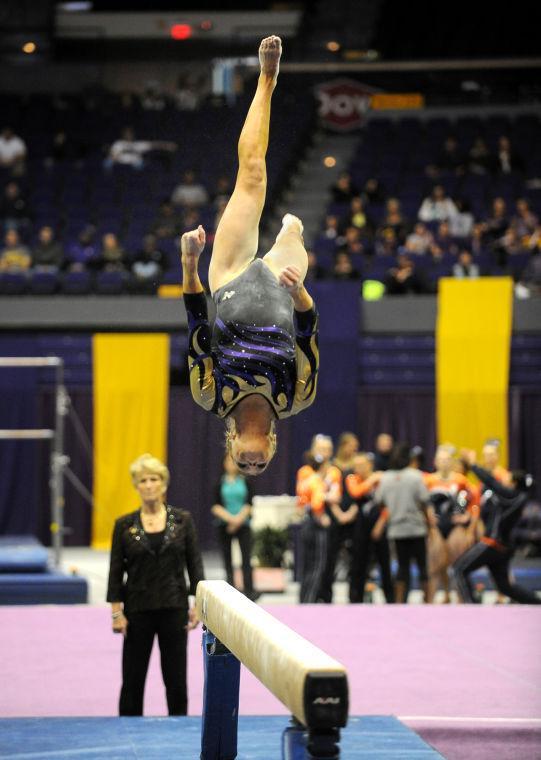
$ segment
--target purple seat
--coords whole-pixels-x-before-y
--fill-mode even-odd
[[[125,273],[118,271],[105,271],[97,274],[95,283],[96,287],[96,292],[101,295],[118,295],[124,292],[125,288],[126,278]]]
[[[22,295],[27,291],[28,285],[28,276],[23,273],[9,273],[8,272],[0,274],[0,295]]]
[[[58,289],[59,283],[59,276],[57,272],[34,271],[31,276],[29,283],[31,293],[37,295],[51,295]]]
[[[70,295],[86,295],[90,293],[92,281],[90,273],[86,271],[75,271],[73,272],[67,272],[63,278],[62,287],[63,292]]]

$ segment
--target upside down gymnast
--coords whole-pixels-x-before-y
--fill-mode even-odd
[[[266,188],[265,157],[268,143],[271,97],[277,81],[281,48],[281,38],[272,36],[263,40],[259,49],[261,69],[256,92],[248,112],[238,143],[239,167],[234,190],[216,231],[209,270],[209,285],[216,307],[216,319],[212,329],[208,320],[206,297],[198,273],[198,262],[205,245],[205,232],[202,226],[182,236],[181,247],[184,301],[187,309],[189,329],[189,364],[191,392],[196,403],[225,420],[226,427],[226,446],[241,471],[250,475],[259,474],[266,468],[276,449],[275,421],[296,414],[310,405],[315,398],[319,360],[317,335],[318,317],[313,300],[303,285],[307,269],[307,255],[302,238],[303,226],[297,217],[286,213],[275,243],[265,256],[256,259],[259,223],[265,200]]]

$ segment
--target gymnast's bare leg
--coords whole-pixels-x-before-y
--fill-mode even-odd
[[[213,293],[241,273],[250,263],[256,255],[258,246],[259,224],[265,201],[267,179],[265,159],[269,136],[271,99],[277,80],[281,50],[281,39],[272,35],[262,41],[259,50],[261,69],[256,91],[247,115],[238,143],[239,167],[234,190],[221,219],[216,232],[209,270],[209,286]]]

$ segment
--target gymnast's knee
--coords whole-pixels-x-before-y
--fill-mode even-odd
[[[243,157],[241,153],[240,167],[237,181],[247,189],[252,190],[264,189],[266,184],[266,173],[265,158],[257,156],[247,156]]]

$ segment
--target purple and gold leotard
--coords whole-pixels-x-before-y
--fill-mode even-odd
[[[255,259],[243,273],[215,292],[216,318],[212,329],[209,323],[205,293],[184,295],[189,327],[189,364],[191,392],[196,403],[224,419],[241,399],[252,394],[260,394],[266,398],[278,419],[296,414],[311,404],[315,398],[319,363],[318,340],[318,316],[315,307],[305,312],[295,312],[290,294],[279,284],[275,275],[261,259]]]

